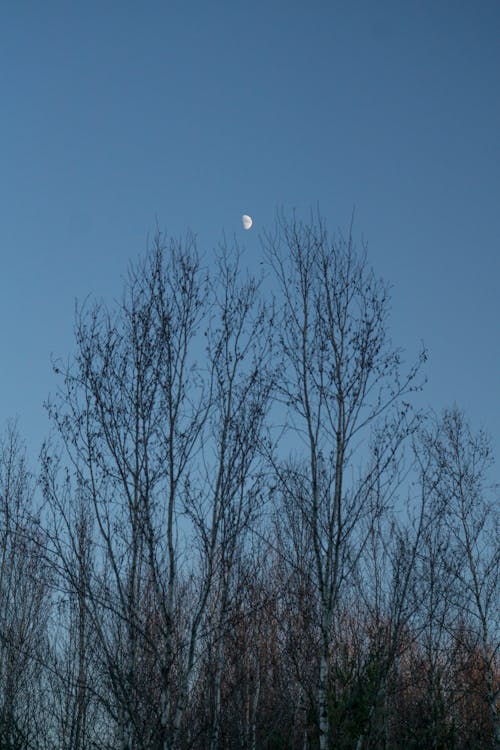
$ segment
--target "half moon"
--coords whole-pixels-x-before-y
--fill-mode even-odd
[[[243,216],[242,214],[242,223],[243,227],[245,230],[249,230],[252,226],[253,222],[251,217],[248,215],[244,214]]]

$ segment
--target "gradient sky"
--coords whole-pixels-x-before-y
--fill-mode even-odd
[[[156,224],[177,237],[190,227],[198,236],[200,250],[210,253],[224,231],[244,244],[248,266],[259,268],[259,231],[272,225],[277,207],[305,212],[318,204],[330,227],[346,227],[355,206],[355,234],[368,240],[370,262],[393,287],[392,330],[394,342],[406,349],[412,361],[422,340],[429,349],[428,382],[422,401],[438,411],[455,402],[466,410],[474,426],[486,426],[500,449],[500,152],[500,5],[497,1],[295,2],[221,0],[212,2],[69,2],[5,0],[0,8],[0,424],[15,416],[34,456],[48,428],[42,403],[57,384],[51,370],[51,355],[66,357],[73,347],[73,302],[92,294],[109,301],[118,296],[129,259],[143,253]],[[255,228],[244,233],[240,214],[251,213]]]

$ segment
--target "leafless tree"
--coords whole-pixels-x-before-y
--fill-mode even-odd
[[[8,750],[42,746],[43,738],[47,728],[42,726],[48,717],[44,712],[42,663],[48,640],[47,626],[50,600],[49,574],[40,551],[43,537],[34,503],[34,481],[27,467],[24,447],[15,426],[9,424],[5,436],[0,439],[0,746]],[[39,701],[39,714],[33,709]]]
[[[388,488],[382,488],[377,481],[366,500],[371,513],[367,520],[367,541],[357,572],[357,592],[360,599],[358,619],[362,622],[366,617],[364,631],[367,637],[367,645],[362,672],[367,676],[364,688],[364,716],[360,717],[357,733],[356,749],[387,744],[389,735],[391,679],[397,669],[397,665],[408,642],[408,634],[414,626],[420,603],[419,594],[416,589],[418,582],[417,563],[421,554],[423,537],[430,523],[427,511],[428,504],[425,495],[420,493],[414,498],[410,489],[406,503],[397,502],[395,508],[382,512],[383,498]],[[399,486],[398,473],[393,478]]]
[[[21,440],[12,428],[0,442],[0,746],[9,750],[282,750],[375,750],[417,747],[498,749],[498,620],[498,517],[493,504],[497,490],[487,485],[492,457],[487,436],[472,433],[462,413],[454,408],[435,421],[412,410],[410,393],[419,387],[419,362],[407,369],[389,337],[389,292],[368,267],[365,250],[357,253],[351,234],[330,236],[321,218],[305,222],[279,217],[276,232],[263,238],[272,273],[259,281],[243,271],[245,256],[236,246],[221,246],[206,270],[192,235],[179,242],[158,235],[149,254],[129,267],[120,301],[111,307],[90,301],[76,308],[74,356],[55,364],[60,388],[48,405],[53,431],[41,453],[40,496],[26,465]],[[264,302],[262,292],[274,277],[276,299]]]
[[[108,706],[121,736],[120,747],[133,748],[169,746],[172,699],[172,671],[177,635],[176,600],[183,586],[178,567],[180,535],[178,524],[183,505],[183,482],[189,471],[189,461],[199,446],[200,433],[209,411],[210,394],[191,350],[207,307],[205,294],[193,238],[164,247],[158,236],[153,250],[143,262],[130,267],[123,299],[118,311],[110,312],[102,305],[86,306],[78,311],[75,330],[78,354],[67,366],[56,365],[64,380],[57,398],[49,405],[50,414],[66,451],[68,470],[65,497],[58,486],[54,458],[48,447],[44,457],[44,485],[47,498],[64,523],[64,537],[56,537],[55,553],[82,605],[97,632],[114,704]],[[71,520],[72,497],[78,496],[93,524],[93,537],[86,540],[92,552],[82,570],[81,528]],[[159,719],[149,726],[150,711],[144,704],[143,681],[156,686],[162,709],[154,712]],[[158,672],[143,679],[141,669],[149,660]],[[151,638],[151,619],[155,619],[157,631]]]
[[[390,465],[401,441],[410,430],[409,407],[402,399],[414,387],[417,365],[404,378],[400,376],[400,353],[392,348],[387,329],[388,291],[367,266],[365,255],[356,253],[351,233],[346,237],[330,237],[321,218],[306,224],[294,219],[279,218],[275,235],[265,235],[265,247],[284,299],[279,341],[285,364],[280,394],[288,409],[297,451],[303,445],[305,455],[292,467],[277,467],[282,493],[295,499],[309,528],[313,547],[315,584],[318,596],[321,639],[318,694],[320,750],[326,750],[329,744],[328,689],[331,629],[343,585],[352,573],[365,541],[361,538],[362,520],[366,512],[366,496],[372,486]],[[363,450],[360,446],[375,425],[378,431],[372,462],[367,471],[353,481],[350,472]]]
[[[112,700],[106,703],[116,724],[121,748],[179,747],[186,740],[184,720],[204,626],[213,627],[216,656],[211,746],[218,747],[222,634],[231,587],[232,569],[249,522],[260,503],[259,441],[272,386],[270,371],[270,316],[259,300],[259,285],[251,278],[241,282],[236,250],[220,254],[217,281],[203,275],[192,238],[165,247],[159,236],[153,251],[143,262],[130,268],[121,308],[114,314],[99,304],[79,310],[76,325],[77,356],[62,370],[64,385],[48,409],[66,450],[66,480],[60,481],[62,467],[48,445],[44,453],[44,493],[56,515],[52,537],[54,556],[76,598],[79,644],[75,733],[82,737],[84,721],[80,708],[89,683],[84,673],[86,629],[96,634]],[[75,518],[76,503],[81,509]]]
[[[212,324],[207,333],[207,357],[214,372],[214,391],[207,438],[204,443],[203,458],[206,471],[203,481],[203,490],[188,509],[202,545],[205,562],[205,594],[200,601],[209,607],[209,626],[213,648],[213,708],[211,726],[210,750],[219,750],[224,635],[228,621],[230,598],[234,591],[233,572],[243,550],[249,528],[258,517],[263,495],[262,435],[273,386],[272,341],[272,309],[268,309],[259,298],[259,283],[251,276],[241,281],[240,260],[237,249],[223,246],[219,255],[216,282],[211,285],[214,302]]]
[[[472,647],[478,647],[482,660],[485,678],[485,695],[491,719],[493,748],[500,748],[500,730],[498,714],[498,648],[500,625],[498,605],[500,552],[498,542],[499,537],[498,518],[498,487],[488,486],[489,474],[493,460],[489,438],[483,430],[474,434],[463,413],[458,408],[445,411],[436,429],[427,435],[427,442],[440,478],[435,491],[435,501],[441,505],[445,520],[448,546],[441,549],[445,568],[455,582],[452,592],[455,598],[455,603],[476,640]]]

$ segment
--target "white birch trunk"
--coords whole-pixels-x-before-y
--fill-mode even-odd
[[[328,695],[327,691],[328,675],[328,658],[325,645],[323,647],[323,652],[321,655],[318,696],[319,716],[319,746],[320,750],[327,750],[328,746],[329,734],[328,707]]]

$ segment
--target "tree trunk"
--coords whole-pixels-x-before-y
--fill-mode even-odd
[[[320,750],[327,750],[329,738],[328,700],[328,648],[327,644],[323,644],[323,653],[321,654],[318,697],[319,711],[319,746]]]
[[[254,690],[251,706],[250,740],[249,746],[249,750],[256,750],[257,744],[256,745],[257,727],[257,712],[260,694],[260,669],[258,663],[257,665],[256,678]]]
[[[221,689],[223,662],[223,654],[222,639],[219,632],[216,653],[216,660],[214,684],[214,700],[212,726],[210,745],[210,750],[218,750],[219,745],[220,723],[221,697]]]

